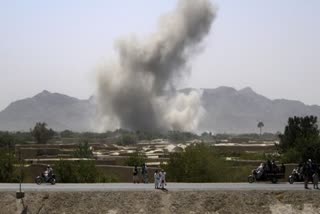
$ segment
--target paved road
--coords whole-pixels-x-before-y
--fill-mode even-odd
[[[255,183],[251,184],[247,183],[168,183],[167,188],[170,191],[182,191],[187,190],[191,191],[220,190],[224,190],[228,191],[233,190],[280,190],[289,191],[304,190],[302,183],[296,183],[292,184],[284,183],[273,184],[269,183]],[[48,191],[57,192],[66,192],[89,191],[154,191],[154,184],[142,184],[120,183],[112,183],[104,184],[100,183],[96,184],[61,184],[57,183],[56,185],[45,184],[39,185],[33,184],[22,184],[22,190],[26,192]],[[19,186],[18,184],[12,184],[0,183],[0,192],[14,192],[18,190]],[[310,184],[310,189],[312,186]]]

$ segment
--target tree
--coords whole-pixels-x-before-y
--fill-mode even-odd
[[[56,172],[59,179],[59,182],[64,183],[77,183],[78,180],[77,169],[78,166],[74,162],[65,160],[59,160],[55,165],[55,172]]]
[[[14,157],[12,153],[0,152],[0,182],[11,182],[16,181],[18,176],[15,173],[14,165],[15,161]]]
[[[105,182],[117,182],[118,178],[112,174],[107,175],[97,167],[96,162],[93,160],[82,160],[76,161],[62,160],[62,159],[55,163],[55,171],[57,175],[59,182],[64,183],[91,183],[100,182],[98,183]]]
[[[46,144],[50,138],[51,139],[54,135],[55,134],[54,131],[52,129],[48,129],[46,126],[48,125],[45,123],[38,122],[32,130],[31,128],[31,134],[35,139],[38,144]]]
[[[5,133],[0,133],[0,182],[16,182],[20,179],[16,171],[14,166],[17,162],[16,158],[14,154],[14,148],[15,140],[13,135],[7,132],[3,132]]]
[[[295,161],[293,162],[302,161],[310,158],[314,160],[320,161],[320,148],[319,131],[317,123],[317,117],[313,116],[307,116],[305,117],[290,117],[288,120],[288,124],[285,128],[284,133],[279,135],[280,143],[279,141],[278,149],[280,153],[284,154],[286,161],[290,162]]]
[[[7,148],[9,151],[9,149],[13,149],[14,147],[15,142],[14,141],[14,137],[10,134],[7,132],[0,132],[0,148],[3,147],[3,148]]]
[[[74,153],[74,156],[77,158],[93,158],[93,153],[87,140],[83,140],[83,141],[79,143],[77,148]]]
[[[171,180],[179,182],[209,182],[222,181],[224,178],[220,175],[226,174],[229,167],[228,165],[217,152],[214,147],[206,144],[195,144],[187,147],[184,152],[172,153],[170,154],[168,164],[163,166],[166,170]]]
[[[260,130],[260,137],[262,134],[262,128],[264,127],[264,123],[261,121],[259,121],[257,126]]]

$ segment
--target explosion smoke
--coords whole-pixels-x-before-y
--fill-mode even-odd
[[[216,13],[212,5],[209,0],[180,0],[175,11],[165,16],[160,19],[158,31],[142,42],[136,38],[124,39],[117,41],[116,46],[119,56],[118,60],[103,67],[98,74],[98,109],[104,122],[104,128],[114,128],[119,127],[134,130],[156,131],[175,130],[195,130],[203,110],[200,103],[201,94],[197,92],[193,91],[188,94],[178,93],[175,89],[174,85],[177,80],[181,79],[187,72],[186,66],[188,60],[196,51],[197,46],[210,31],[211,25]]]

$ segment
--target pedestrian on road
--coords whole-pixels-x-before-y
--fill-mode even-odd
[[[318,172],[315,172],[312,177],[313,179],[313,183],[314,189],[319,189],[318,184],[319,180],[319,176]]]
[[[133,170],[133,181],[134,185],[135,183],[139,183],[138,167],[136,165]]]
[[[158,170],[155,170],[154,177],[155,189],[158,189],[159,187],[160,179]]]
[[[145,184],[148,183],[148,169],[145,163],[142,165],[142,177],[143,181]]]
[[[312,162],[310,158],[307,162],[306,161],[303,167],[302,174],[303,172],[304,183],[304,187],[305,189],[309,189],[308,187],[308,183],[312,177]]]
[[[166,172],[162,169],[160,173],[160,185],[161,189],[165,189],[166,184],[167,186],[166,181]]]

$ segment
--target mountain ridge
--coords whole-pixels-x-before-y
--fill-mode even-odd
[[[177,90],[184,93],[189,93],[193,90],[203,91],[201,101],[206,113],[204,117],[200,120],[199,127],[199,131],[211,131],[215,133],[253,133],[258,131],[257,126],[258,121],[263,121],[265,125],[264,131],[269,132],[283,131],[284,127],[287,122],[288,117],[299,116],[314,115],[320,117],[320,105],[307,105],[300,101],[284,99],[270,99],[255,92],[251,87],[247,87],[237,90],[232,87],[222,86],[217,88],[203,88],[199,89],[191,88],[186,88]],[[31,97],[15,101],[11,103],[4,109],[0,113],[0,130],[13,131],[28,131],[37,122],[42,121],[46,122],[48,126],[58,131],[67,129],[77,131],[94,131],[96,112],[96,107],[93,96],[87,99],[80,99],[63,94],[50,92],[44,89],[43,91]]]

